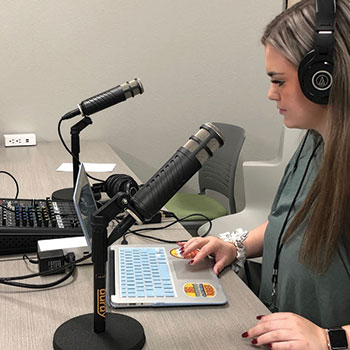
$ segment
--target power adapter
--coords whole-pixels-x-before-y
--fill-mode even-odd
[[[37,253],[39,264],[39,272],[53,271],[54,270],[64,266],[65,264],[65,258],[64,253],[62,249],[58,249],[56,250],[44,251],[40,251]],[[53,272],[52,274],[60,274],[65,272],[65,269],[63,269],[57,272]]]

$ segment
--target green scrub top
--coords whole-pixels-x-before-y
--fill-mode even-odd
[[[324,328],[350,324],[350,262],[344,246],[340,244],[333,259],[325,274],[316,274],[298,261],[299,252],[306,226],[305,221],[288,240],[283,246],[279,259],[279,267],[277,289],[277,300],[276,304],[279,312],[293,312],[306,318]],[[310,157],[312,158],[302,186],[294,206],[291,211],[288,221],[288,226],[296,212],[301,206],[318,172],[322,159],[323,143],[317,148],[316,153],[312,156],[313,151],[317,144],[322,141],[322,137],[313,131],[306,138],[304,146],[302,141],[288,164],[273,203],[271,212],[268,218],[269,223],[266,229],[264,240],[261,286],[259,297],[267,306],[271,304],[272,280],[272,273],[278,239],[282,226],[305,171]]]

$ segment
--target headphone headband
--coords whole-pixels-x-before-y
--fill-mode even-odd
[[[299,64],[298,73],[300,85],[305,96],[310,100],[315,103],[324,105],[328,104],[330,90],[333,83],[333,61],[334,39],[336,8],[336,0],[315,0],[316,11],[315,28],[314,49],[308,52]]]
[[[335,25],[336,5],[335,0],[316,0],[316,8],[315,31],[315,49],[319,54],[324,55],[328,55],[333,56],[334,38]]]
[[[315,30],[316,32],[323,31],[333,31],[334,33],[335,27],[336,4],[336,1],[334,0],[316,0],[316,11]]]

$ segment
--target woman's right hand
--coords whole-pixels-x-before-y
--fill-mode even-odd
[[[206,257],[210,255],[215,258],[215,264],[213,268],[214,273],[217,275],[227,266],[231,264],[236,258],[237,253],[236,248],[233,243],[226,242],[216,237],[211,236],[203,238],[199,237],[193,238],[186,242],[179,242],[178,245],[182,248],[181,251],[182,255],[184,256],[198,249],[198,253],[193,258],[190,262],[191,265],[194,265]]]

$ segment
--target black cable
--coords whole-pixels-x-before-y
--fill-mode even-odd
[[[0,263],[3,262],[14,261],[23,260],[25,259],[23,255],[22,257],[16,256],[14,257],[10,256],[12,257],[6,257],[4,258],[0,257]],[[31,259],[33,258],[27,257]]]
[[[49,271],[51,275],[52,274],[55,273],[54,271],[69,268],[69,269],[68,273],[61,278],[55,281],[43,284],[33,284],[17,282],[11,281],[6,279],[2,280],[1,278],[0,283],[2,284],[9,285],[11,286],[24,288],[35,289],[42,289],[51,288],[60,284],[67,280],[70,276],[71,277],[75,270],[76,266],[75,257],[74,253],[68,253],[65,257],[68,262],[69,263],[63,266],[62,267],[62,268]]]
[[[91,253],[79,259],[64,265],[64,266],[59,267],[52,270],[45,271],[31,274],[22,276],[6,277],[4,277],[0,278],[0,283],[6,282],[9,281],[20,280],[32,278],[40,276],[46,276],[57,273],[58,272],[70,267],[90,258],[92,254]]]
[[[165,216],[164,217],[168,218],[169,217],[175,218],[176,220],[180,220],[176,215],[175,213],[168,211],[164,210],[160,210],[161,214]],[[207,219],[208,219],[204,214],[203,216]],[[203,214],[199,214],[197,215],[201,215]],[[192,215],[194,214],[189,214]]]
[[[282,224],[281,229],[279,233],[276,248],[275,259],[274,259],[272,275],[272,285],[271,302],[268,306],[269,310],[273,312],[279,311],[276,305],[277,297],[277,288],[279,268],[279,261],[283,246],[282,237],[284,236],[284,232],[286,228],[291,214],[303,185],[310,166],[313,158],[316,154],[317,149],[319,148],[322,143],[321,140],[316,144],[307,162],[305,167],[304,172],[298,186],[290,205],[286,216]],[[310,133],[308,132],[305,137],[301,147],[303,149],[306,143],[306,139],[307,139]],[[298,156],[296,163],[297,164],[301,155],[301,151],[299,151]],[[297,166],[295,166],[294,169],[295,170]]]
[[[33,289],[44,289],[53,287],[58,285],[62,283],[68,279],[70,277],[71,277],[75,270],[75,266],[73,264],[73,266],[69,268],[69,272],[64,276],[60,279],[50,283],[42,284],[30,284],[18,282],[10,281],[0,281],[1,284],[24,288]]]
[[[23,260],[26,260],[24,261],[28,260],[30,263],[35,264],[39,264],[39,260],[35,260],[29,257],[25,254],[23,256]]]
[[[283,234],[287,225],[291,212],[295,204],[299,194],[303,185],[310,166],[312,160],[315,155],[318,148],[321,144],[320,140],[316,145],[311,154],[307,162],[304,172],[294,196],[292,201],[290,205],[285,219],[282,225],[282,227],[279,234],[276,249],[276,254],[274,266],[274,269],[278,270],[278,265],[279,257],[281,253],[283,247],[283,243],[281,244]],[[302,147],[304,147],[305,141],[303,145]]]
[[[15,183],[16,187],[16,192],[15,199],[17,199],[19,194],[19,186],[17,181],[13,175],[6,171],[0,171],[0,173],[3,173],[11,177]]]
[[[58,127],[58,133],[60,140],[62,143],[67,152],[76,160],[81,164],[80,160],[73,154],[66,144],[62,136],[61,131],[61,124],[64,119],[65,116],[64,116],[59,120]],[[94,177],[87,173],[87,175],[89,178],[99,182],[103,182],[105,181]]]
[[[61,131],[61,124],[64,119],[63,120],[63,116],[59,121],[58,126],[58,134],[61,141],[64,147],[69,154],[73,157],[75,157],[71,151],[67,146],[62,136]],[[79,163],[80,165],[80,162]]]
[[[163,239],[155,237],[142,234],[139,232],[148,231],[162,230],[172,226],[173,225],[182,221],[184,221],[190,217],[195,216],[200,216],[205,218],[209,224],[209,227],[206,232],[202,235],[199,237],[204,237],[208,235],[212,227],[212,221],[206,216],[202,214],[196,213],[192,214],[190,214],[182,218],[178,219],[178,218],[174,221],[164,226],[160,227],[152,227],[142,228],[134,230],[128,230],[123,236],[123,240],[122,238],[121,244],[128,244],[127,240],[126,239],[126,235],[131,233],[141,237],[151,239],[165,243],[169,243],[171,244],[179,242],[179,240],[175,241]],[[175,214],[171,212],[166,212],[170,215],[168,217],[172,216],[176,218]],[[181,241],[187,241],[185,240],[180,240]]]

